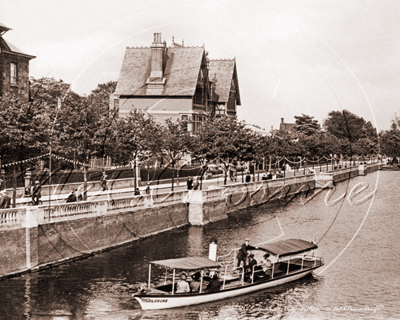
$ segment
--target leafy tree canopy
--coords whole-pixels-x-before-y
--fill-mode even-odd
[[[320,131],[320,125],[319,125],[317,120],[312,120],[315,118],[313,117],[308,115],[302,114],[302,116],[295,116],[295,125],[293,128],[296,133],[301,134],[308,136],[310,136]]]

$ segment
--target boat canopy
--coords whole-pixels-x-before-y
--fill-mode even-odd
[[[198,269],[220,267],[220,264],[207,258],[201,257],[187,257],[185,258],[181,258],[164,260],[156,261],[152,261],[149,263],[167,267],[167,268],[173,269],[190,270],[194,270]]]
[[[287,239],[289,240],[284,240],[268,244],[264,244],[257,247],[261,250],[266,251],[273,255],[276,255],[280,257],[296,254],[298,254],[319,248],[316,244],[304,240],[298,239]]]

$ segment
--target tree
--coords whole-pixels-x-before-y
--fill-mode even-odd
[[[376,130],[372,126],[371,122],[366,122],[363,118],[356,115],[347,110],[343,110],[343,112],[337,111],[332,111],[328,114],[328,118],[324,122],[324,126],[325,130],[340,139],[345,139],[351,142],[354,142],[361,138],[376,139]]]
[[[295,125],[293,128],[295,133],[302,135],[311,136],[319,132],[320,132],[320,127],[317,120],[312,120],[315,118],[313,117],[308,115],[302,114],[302,116],[295,116],[296,122],[295,120]]]
[[[88,103],[91,105],[95,106],[98,111],[103,115],[108,114],[109,110],[110,94],[114,93],[116,88],[117,82],[115,81],[111,81],[102,84],[98,84],[96,89],[92,90],[92,91],[88,96]]]
[[[111,133],[111,139],[114,145],[113,152],[115,158],[118,163],[126,163],[139,157],[153,149],[154,149],[155,140],[158,140],[157,136],[160,129],[155,123],[152,117],[140,110],[134,109],[128,116],[119,118],[112,124]]]
[[[380,149],[381,152],[389,157],[396,158],[400,156],[400,116],[396,112],[393,118],[390,130],[385,131],[381,131],[379,135]]]
[[[48,150],[48,142],[50,133],[49,126],[51,119],[51,112],[39,102],[23,103],[12,96],[8,95],[0,99],[0,154],[4,162],[20,161],[32,157],[36,156]]]

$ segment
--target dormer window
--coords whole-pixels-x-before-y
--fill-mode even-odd
[[[12,85],[16,85],[17,83],[17,65],[14,63],[10,63],[10,84]]]

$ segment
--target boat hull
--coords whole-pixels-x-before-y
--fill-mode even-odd
[[[133,295],[135,299],[139,302],[143,310],[149,310],[174,308],[199,304],[210,302],[246,294],[280,285],[297,280],[310,274],[314,270],[305,270],[300,272],[269,280],[265,282],[251,284],[247,284],[243,286],[222,290],[217,292],[185,295],[177,294],[178,295],[164,294],[145,294]]]

